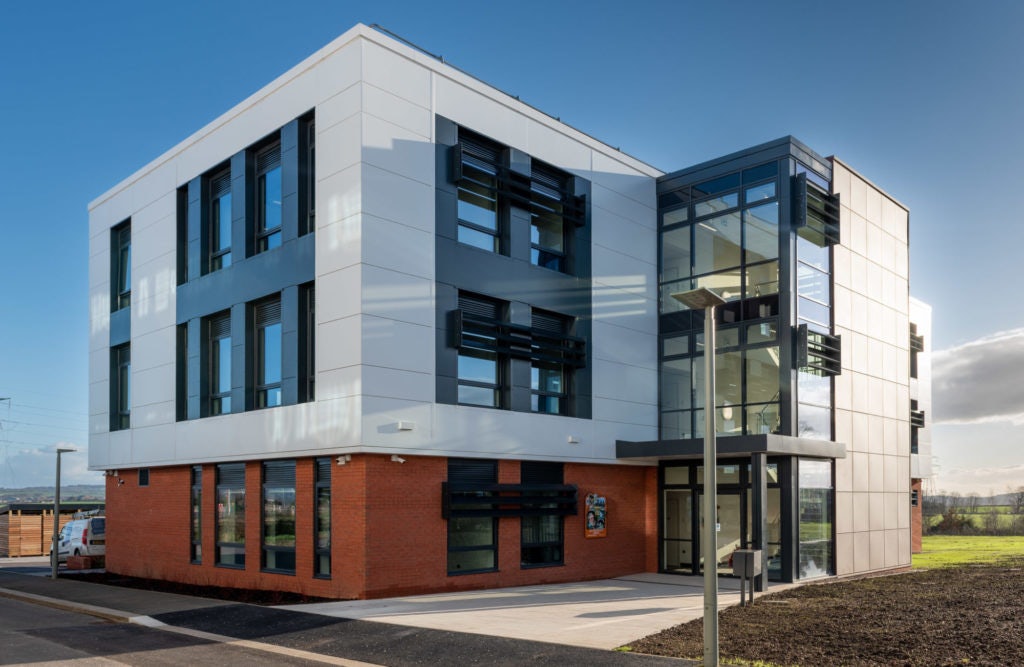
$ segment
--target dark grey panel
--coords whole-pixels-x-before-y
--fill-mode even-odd
[[[768,455],[799,456],[834,459],[846,457],[846,449],[844,444],[835,442],[771,434],[750,435],[722,437],[716,438],[716,451],[719,457],[732,457],[747,456],[757,453],[763,453]],[[704,438],[682,439],[633,442],[620,440],[616,442],[616,458],[658,460],[703,459]]]
[[[130,307],[126,307],[110,313],[109,325],[110,337],[109,344],[111,347],[120,345],[129,342],[131,333],[130,329],[131,313]]]
[[[234,263],[228,268],[208,274],[179,287],[177,291],[177,322],[181,323],[195,317],[201,317],[229,308],[235,304],[251,301],[286,288],[313,281],[315,272],[315,235],[308,235],[292,240],[275,249]]]
[[[287,405],[297,404],[298,400],[299,337],[298,332],[299,306],[300,291],[298,286],[291,286],[281,291],[282,354],[282,404]]]
[[[231,157],[232,230],[232,262],[237,262],[251,254],[254,246],[253,201],[254,165],[251,152],[247,150],[243,150]]]
[[[193,318],[187,322],[187,396],[186,419],[195,419],[200,417],[202,409],[200,401],[202,397],[208,389],[208,378],[202,373],[203,343],[204,338],[200,318]]]
[[[206,213],[203,206],[203,202],[206,198],[204,188],[206,179],[200,176],[192,179],[188,184],[188,227],[187,234],[188,250],[187,269],[188,273],[187,280],[191,281],[199,278],[203,272],[203,262],[208,252],[208,240],[204,238],[202,232],[205,227],[205,219]]]

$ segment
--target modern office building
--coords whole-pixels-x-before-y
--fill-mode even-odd
[[[90,204],[90,468],[107,471],[108,571],[197,583],[280,589],[331,597],[365,597],[601,578],[637,572],[698,572],[703,397],[701,314],[684,310],[671,294],[706,285],[727,299],[718,316],[716,417],[719,436],[719,571],[725,572],[736,547],[762,547],[768,578],[782,581],[906,568],[911,554],[911,389],[923,396],[924,375],[912,381],[907,209],[836,158],[823,158],[793,138],[777,140],[667,175],[388,35],[358,25]]]

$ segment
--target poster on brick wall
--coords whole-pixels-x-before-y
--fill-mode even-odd
[[[585,503],[586,511],[585,538],[602,538],[606,537],[606,498],[595,493],[591,493],[586,496]]]

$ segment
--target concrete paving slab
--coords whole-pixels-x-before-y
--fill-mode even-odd
[[[291,605],[287,609],[338,617],[441,630],[471,633],[597,648],[611,649],[678,624],[703,617],[703,580],[699,577],[641,573],[620,578],[588,582],[507,588],[370,600]],[[739,580],[719,579],[719,607],[739,604]],[[782,590],[793,585],[774,584],[771,591]]]

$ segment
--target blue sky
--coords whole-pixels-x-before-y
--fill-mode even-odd
[[[933,347],[948,353],[936,355],[936,417],[944,411],[957,423],[936,424],[934,438],[940,465],[937,487],[985,492],[1024,482],[1024,390],[1015,376],[1024,363],[1024,309],[1017,308],[1016,257],[1024,239],[1024,225],[1013,201],[1024,169],[1024,58],[1021,46],[1024,3],[881,2],[835,3],[523,2],[508,4],[433,2],[202,2],[187,0],[171,3],[107,2],[21,3],[5,6],[0,31],[0,126],[5,129],[6,159],[0,161],[0,396],[13,399],[0,404],[0,487],[49,482],[51,458],[36,451],[62,441],[87,445],[87,203],[356,23],[379,23],[501,89],[661,169],[671,170],[791,133],[825,156],[835,154],[911,208],[911,291],[935,307]],[[65,456],[71,480],[99,481],[79,455]],[[964,353],[987,364],[954,364]],[[963,405],[960,396],[992,397]]]

